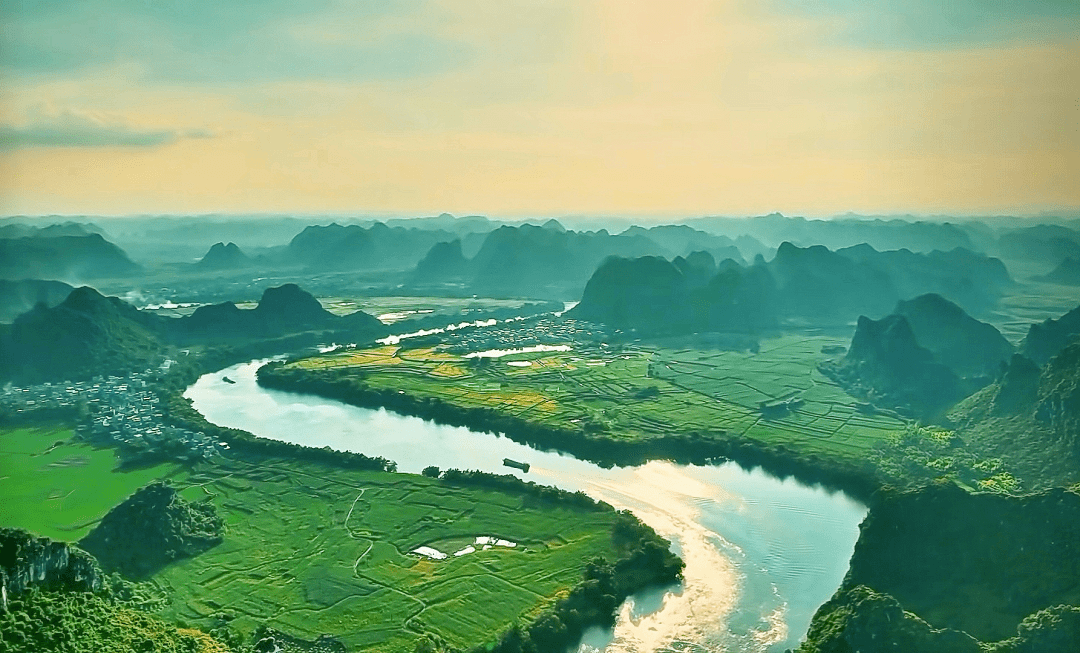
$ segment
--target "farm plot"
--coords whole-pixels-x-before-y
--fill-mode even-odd
[[[73,431],[68,426],[49,425],[41,427],[0,428],[0,526],[20,528],[58,540],[73,542],[82,538],[105,513],[139,488],[156,478],[171,477],[178,482],[183,481],[187,474],[176,464],[163,464],[126,471],[117,470],[119,460],[113,449],[92,447],[72,439]]]
[[[610,535],[616,514],[559,507],[526,507],[518,496],[488,490],[455,488],[421,476],[340,471],[286,460],[270,460],[257,465],[233,461],[202,471],[182,493],[191,500],[211,497],[228,524],[224,543],[201,555],[169,566],[153,579],[174,597],[162,615],[169,619],[210,626],[225,612],[240,631],[249,632],[262,621],[308,640],[325,633],[339,638],[351,651],[378,644],[380,651],[412,652],[427,633],[463,650],[496,637],[516,622],[535,614],[580,580],[584,563],[598,555],[616,558]],[[447,550],[480,535],[502,538],[518,543],[516,547],[494,547],[434,561],[410,552],[430,544]]]
[[[892,416],[862,412],[858,402],[818,372],[817,365],[827,357],[821,349],[846,344],[844,339],[821,336],[788,335],[765,340],[757,353],[696,349],[576,346],[569,352],[539,352],[483,361],[462,358],[430,348],[394,352],[394,362],[382,366],[375,357],[387,349],[353,353],[360,362],[352,366],[364,370],[366,384],[375,388],[390,388],[419,397],[431,397],[457,406],[493,408],[520,418],[571,431],[586,428],[616,440],[639,440],[680,432],[719,433],[797,448],[801,452],[858,462],[877,444],[906,425]],[[313,368],[334,357],[317,357],[296,364]]]

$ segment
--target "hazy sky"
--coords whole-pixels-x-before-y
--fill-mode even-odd
[[[673,0],[430,0],[303,0],[0,0],[0,213],[358,212],[411,214],[480,213],[497,216],[587,214],[677,215],[784,213],[814,215],[844,212],[1028,212],[1080,204],[1080,3],[1075,0]]]

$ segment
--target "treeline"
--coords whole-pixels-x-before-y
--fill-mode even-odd
[[[585,629],[592,626],[613,627],[619,606],[632,594],[645,588],[673,584],[681,579],[684,563],[669,550],[667,542],[629,513],[620,511],[612,530],[613,542],[620,557],[612,564],[600,556],[587,563],[582,581],[552,607],[541,614],[531,624],[514,626],[495,643],[476,647],[472,653],[542,653],[565,650],[579,642]]]
[[[639,465],[654,459],[667,459],[686,464],[711,464],[730,460],[748,468],[759,467],[781,478],[794,477],[803,482],[842,490],[857,498],[866,499],[879,487],[880,483],[869,463],[864,466],[847,465],[796,451],[783,445],[774,445],[736,437],[722,431],[696,431],[667,434],[645,440],[621,441],[594,434],[595,429],[568,430],[531,422],[488,407],[462,407],[431,397],[421,397],[399,392],[395,389],[369,387],[362,374],[330,369],[308,370],[287,367],[280,363],[271,363],[259,369],[257,382],[267,388],[318,395],[366,408],[381,408],[451,426],[465,427],[478,431],[501,433],[515,441],[538,449],[563,452],[605,467]]]
[[[549,505],[562,505],[589,511],[601,512],[613,509],[610,505],[593,499],[582,491],[572,492],[523,480],[511,474],[502,475],[475,470],[466,470],[450,469],[440,472],[435,468],[429,467],[424,470],[424,475],[436,477],[445,483],[452,486],[492,489],[502,492],[521,495]]]

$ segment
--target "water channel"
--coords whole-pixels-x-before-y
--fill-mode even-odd
[[[581,490],[620,509],[628,509],[669,540],[686,563],[683,584],[636,596],[623,605],[614,631],[588,631],[579,653],[662,653],[670,651],[715,651],[774,653],[798,646],[816,609],[832,595],[844,576],[866,508],[846,495],[779,479],[758,470],[748,471],[733,463],[714,466],[687,466],[657,460],[641,466],[606,469],[567,455],[533,449],[502,436],[442,425],[385,411],[358,408],[329,399],[265,389],[255,383],[255,373],[262,362],[254,361],[203,376],[184,393],[208,420],[218,425],[246,430],[258,436],[316,447],[324,446],[394,459],[400,472],[418,473],[428,465],[508,474],[573,491]],[[528,474],[502,464],[505,457],[530,463]]]

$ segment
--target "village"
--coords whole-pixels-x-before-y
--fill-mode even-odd
[[[7,384],[0,393],[0,415],[16,421],[33,418],[74,417],[78,420],[76,436],[94,445],[118,447],[125,462],[144,459],[165,457],[190,461],[209,458],[228,448],[227,444],[218,442],[201,432],[195,432],[168,424],[159,404],[160,400],[152,385],[158,374],[154,369],[122,376],[96,377],[90,381],[50,383],[20,387]]]

